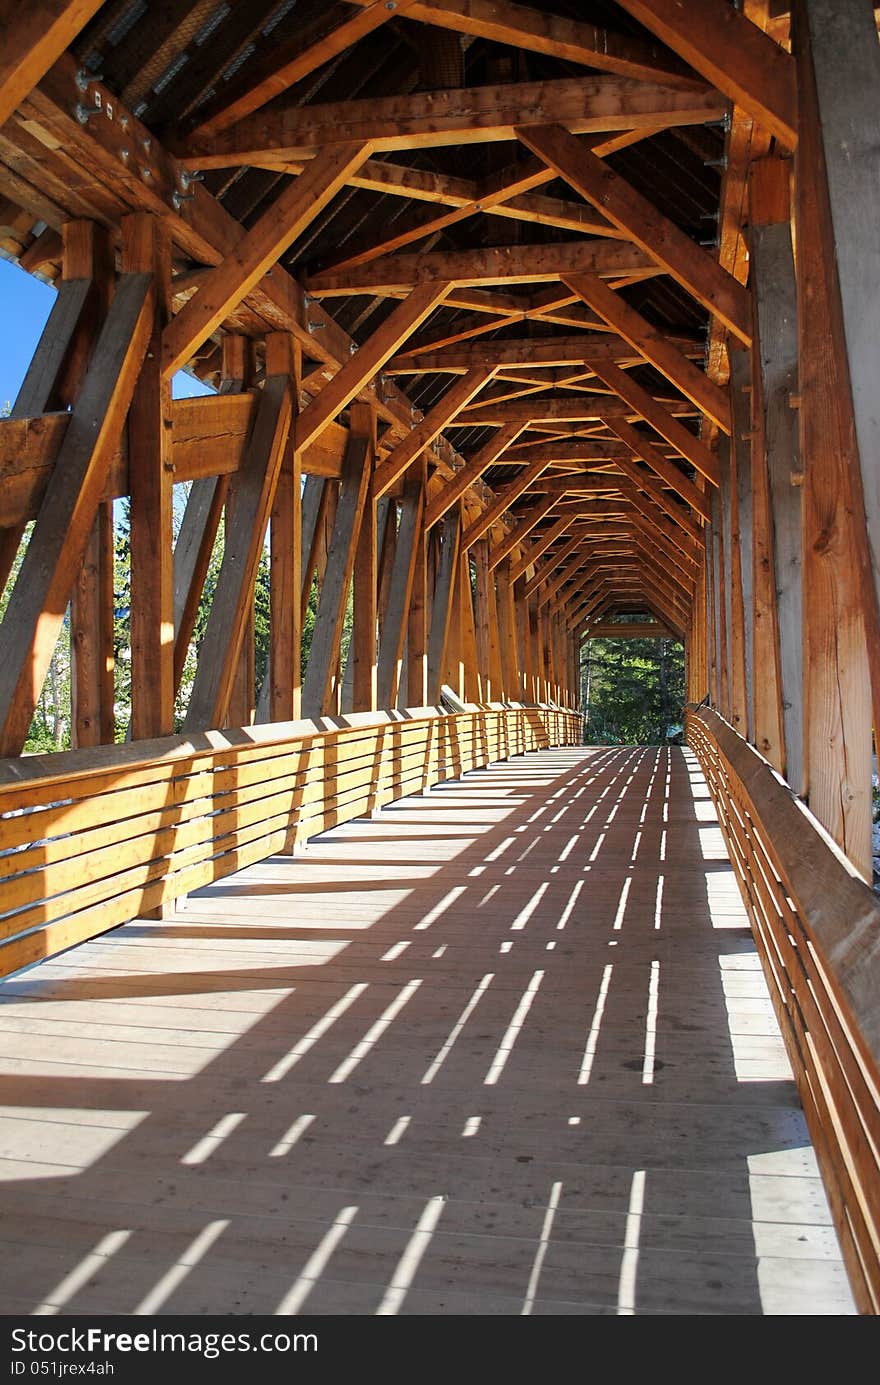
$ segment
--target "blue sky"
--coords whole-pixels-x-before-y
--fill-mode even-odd
[[[0,407],[13,403],[56,297],[54,288],[30,275],[11,262],[0,259],[0,358]],[[213,392],[192,377],[180,372],[174,377],[173,391],[175,398]]]

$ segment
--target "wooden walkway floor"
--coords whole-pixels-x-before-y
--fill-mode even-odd
[[[0,985],[0,1236],[6,1313],[670,1314],[848,1314],[853,1308],[821,1185],[761,973],[704,783],[688,751],[575,748],[513,759],[324,835],[294,860],[275,858],[194,895],[170,923],[135,923]]]

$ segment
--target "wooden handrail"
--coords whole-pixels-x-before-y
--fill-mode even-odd
[[[717,712],[703,706],[687,708],[686,736],[705,774],[741,889],[826,1186],[841,1246],[860,1311],[874,1314],[880,1311],[880,902],[811,813],[781,777]]]
[[[434,707],[264,726],[0,761],[0,976],[135,918],[210,882],[401,797],[512,754],[580,741],[581,719],[576,713],[548,708],[490,707],[449,715]]]

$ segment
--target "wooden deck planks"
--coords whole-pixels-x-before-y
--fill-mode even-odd
[[[566,748],[513,759],[329,832],[292,859],[271,859],[194,894],[169,922],[138,921],[2,983],[0,995],[0,1247],[16,1264],[15,1312],[558,1314],[847,1314],[853,1309],[826,1203],[761,972],[705,785],[690,751]],[[399,1269],[406,1250],[423,1250],[411,1279]],[[318,1275],[314,1255],[331,1248]]]

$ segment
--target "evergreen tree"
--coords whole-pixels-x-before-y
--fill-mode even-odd
[[[684,654],[682,645],[670,639],[594,639],[586,644],[581,666],[583,701],[585,712],[585,744],[664,744],[680,739],[685,695]]]

